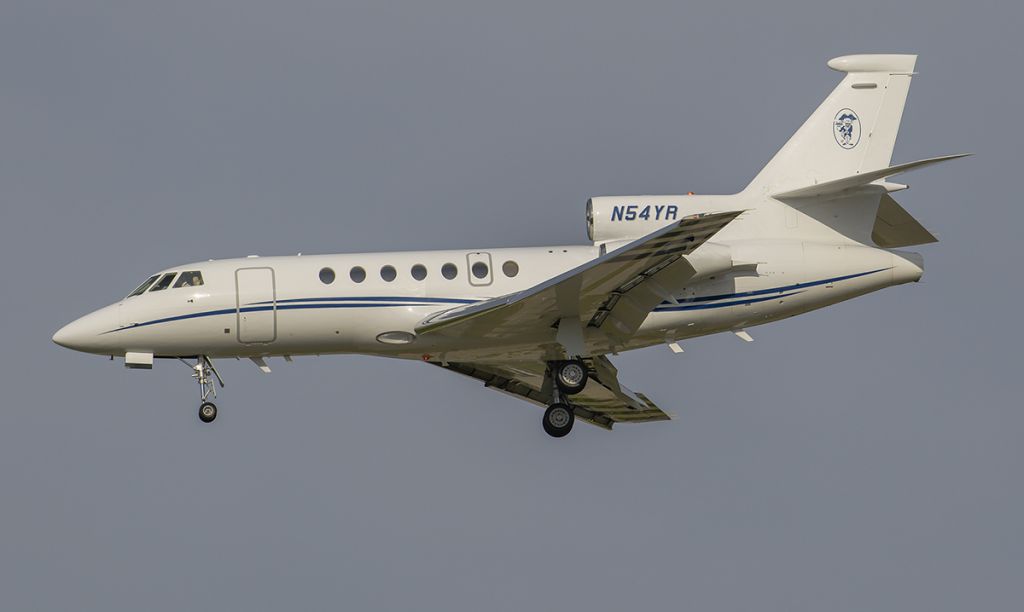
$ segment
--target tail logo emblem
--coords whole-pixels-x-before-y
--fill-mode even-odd
[[[861,131],[859,118],[855,112],[847,107],[838,112],[834,120],[834,136],[838,144],[845,149],[852,149],[857,145],[860,139]]]

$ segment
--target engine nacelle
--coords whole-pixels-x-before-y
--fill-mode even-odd
[[[588,238],[596,244],[606,242],[639,238],[688,215],[706,212],[713,210],[708,201],[715,196],[670,195],[666,196],[615,196],[593,197],[588,200],[586,212]]]

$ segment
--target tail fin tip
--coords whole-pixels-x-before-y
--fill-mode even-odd
[[[836,57],[828,61],[827,66],[835,71],[847,73],[913,73],[918,55],[912,54],[859,54]]]

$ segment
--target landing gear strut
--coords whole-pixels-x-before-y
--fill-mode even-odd
[[[211,395],[216,399],[216,384],[223,388],[225,384],[209,358],[205,356],[199,356],[195,365],[190,364],[183,359],[179,360],[193,370],[192,376],[197,382],[200,388],[201,402],[198,413],[201,421],[205,423],[211,423],[217,417],[217,407],[212,401],[208,401]]]

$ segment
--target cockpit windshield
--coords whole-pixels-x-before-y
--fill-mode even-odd
[[[153,292],[161,291],[169,288],[194,287],[204,286],[203,274],[199,271],[185,271],[178,276],[177,272],[172,272],[161,274],[157,274],[150,277],[129,294],[127,297],[132,297],[140,295],[148,291]],[[176,276],[178,281],[173,282]]]
[[[131,297],[139,295],[145,292],[157,279],[160,275],[153,275],[141,284],[126,297]]]
[[[171,286],[171,284],[176,274],[175,272],[171,272],[163,275],[149,290],[151,292],[161,291],[166,289]]]
[[[181,275],[173,286],[173,288],[202,286],[204,284],[201,272],[197,271],[186,271],[181,273]]]

